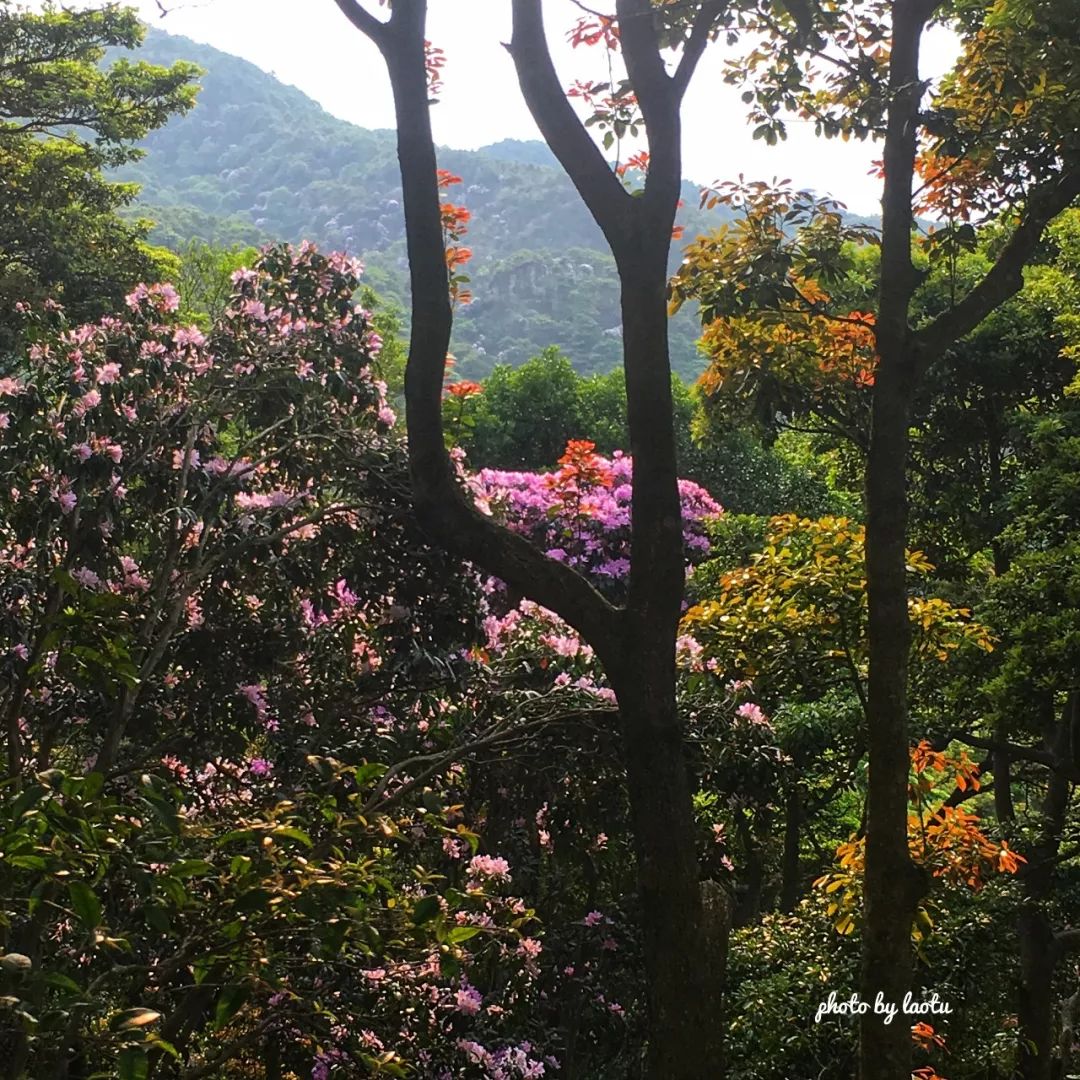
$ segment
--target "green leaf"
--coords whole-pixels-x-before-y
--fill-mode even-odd
[[[87,800],[95,799],[102,791],[104,784],[104,775],[98,772],[91,772],[82,780],[82,788],[80,793],[83,798]]]
[[[45,976],[45,980],[46,984],[56,989],[79,995],[83,994],[83,988],[76,982],[68,976],[58,972],[52,972]]]
[[[42,856],[32,855],[16,855],[8,857],[7,861],[10,865],[24,869],[34,871],[44,871],[47,866],[47,862]]]
[[[310,850],[313,846],[313,842],[309,835],[298,828],[286,826],[282,826],[274,829],[272,834],[275,838],[282,837],[295,840]]]
[[[161,933],[167,933],[171,927],[171,922],[167,913],[160,905],[154,904],[147,904],[144,909],[144,916],[148,925],[154,929]]]
[[[46,794],[47,789],[42,784],[33,784],[20,793],[11,804],[10,815],[12,821],[16,822]]]
[[[250,871],[252,864],[252,860],[249,856],[241,855],[236,855],[231,859],[229,872],[232,877],[241,877],[245,875]]]
[[[170,868],[170,873],[174,876],[181,879],[204,876],[214,872],[214,865],[206,860],[196,859],[180,860]]]
[[[148,1045],[167,1054],[176,1060],[180,1060],[181,1055],[178,1049],[171,1043],[157,1036],[152,1036],[148,1041]]]
[[[428,895],[417,902],[412,911],[412,918],[414,925],[419,926],[430,920],[441,912],[440,897],[433,895]]]
[[[220,1027],[226,1023],[240,1010],[250,997],[252,991],[245,985],[239,984],[224,987],[218,998],[215,1009],[215,1026]]]
[[[228,831],[218,838],[216,842],[218,846],[224,846],[234,841],[250,841],[256,837],[255,831],[251,829]]]
[[[119,1080],[147,1080],[149,1073],[149,1062],[147,1054],[143,1048],[130,1046],[121,1051],[117,1059],[117,1073]]]
[[[248,912],[264,909],[273,895],[267,890],[262,888],[253,888],[238,898],[235,904],[235,911],[240,912]]]
[[[94,891],[89,885],[82,881],[74,880],[69,883],[68,888],[69,896],[73,909],[78,917],[89,930],[95,928],[101,923],[102,909],[101,904]]]
[[[171,802],[157,795],[144,790],[144,801],[149,807],[151,811],[172,835],[178,835],[180,831],[180,824],[176,809]]]
[[[446,939],[449,944],[459,944],[470,939],[480,933],[480,928],[473,926],[456,926],[449,931]]]

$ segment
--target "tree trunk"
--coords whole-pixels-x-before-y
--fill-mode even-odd
[[[910,640],[906,574],[907,492],[906,474],[911,410],[919,366],[910,329],[910,306],[919,279],[911,258],[912,190],[920,105],[919,45],[930,7],[916,0],[894,0],[889,80],[889,102],[883,159],[885,175],[882,203],[881,265],[876,335],[878,357],[872,401],[871,432],[866,468],[866,560],[869,672],[867,700],[868,775],[861,996],[872,1008],[860,1017],[860,1080],[907,1080],[911,1071],[910,1027],[898,1016],[888,1025],[872,1006],[880,994],[886,1004],[899,1008],[912,983],[911,925],[923,882],[909,856],[907,832],[909,753],[907,674]]]
[[[633,465],[632,562],[622,655],[614,658],[609,643],[594,643],[618,695],[637,866],[649,1009],[649,1038],[645,1073],[652,1080],[712,1080],[723,1076],[721,1010],[728,914],[703,903],[689,770],[676,698],[675,641],[685,578],[681,512],[677,486],[666,312],[666,260],[671,220],[642,218],[639,234],[618,261],[622,292],[623,340]]]
[[[650,1019],[647,1073],[651,1080],[713,1080],[721,1075],[719,1011],[728,917],[722,894],[713,883],[699,883],[690,783],[675,695],[674,647],[685,576],[667,332],[667,259],[680,185],[679,101],[720,10],[716,4],[703,9],[675,76],[668,76],[649,0],[617,0],[623,52],[646,123],[651,162],[642,198],[631,199],[568,102],[547,49],[540,0],[514,0],[511,51],[526,100],[548,144],[568,173],[612,247],[619,271],[633,486],[629,594],[625,609],[615,609],[582,577],[483,516],[462,495],[443,443],[441,394],[451,315],[425,63],[426,1],[396,2],[386,23],[352,0],[336,0],[344,13],[379,46],[388,64],[394,97],[412,297],[411,336],[405,383],[411,473],[418,517],[438,542],[559,614],[594,647],[619,697],[628,788],[637,857]]]
[[[652,1080],[714,1080],[723,1076],[721,1007],[727,932],[726,915],[708,920],[699,875],[692,808],[681,728],[675,709],[673,675],[663,670],[655,655],[627,656],[628,666],[640,672],[617,682],[637,869],[650,1028],[645,1073]]]
[[[1053,982],[1061,951],[1046,909],[1055,891],[1057,859],[1071,799],[1071,784],[1063,770],[1052,768],[1041,807],[1042,819],[1039,839],[1032,847],[1020,874],[1025,896],[1017,920],[1020,954],[1020,990],[1018,1004],[1018,1045],[1017,1080],[1051,1080],[1055,1078],[1053,1000]],[[1080,693],[1069,694],[1059,719],[1055,716],[1053,699],[1046,695],[1040,705],[1044,730],[1044,745],[1063,766],[1071,762],[1074,749],[1073,728],[1080,713]]]
[[[909,855],[907,830],[909,753],[907,676],[910,630],[907,606],[905,541],[906,531],[906,457],[908,413],[904,392],[893,385],[895,376],[883,355],[875,388],[873,426],[867,469],[867,508],[866,549],[869,614],[868,756],[869,768],[866,819],[866,853],[862,999],[872,1005],[880,993],[886,1003],[899,1006],[912,983],[911,926],[922,883]],[[895,1018],[890,1025],[872,1009],[860,1018],[860,1077],[864,1080],[900,1080],[911,1075],[911,1041],[908,1025]]]
[[[797,786],[793,786],[788,794],[786,802],[784,843],[782,861],[782,873],[779,906],[782,913],[789,914],[794,911],[799,899],[801,880],[800,867],[802,804]]]
[[[1053,982],[1057,959],[1057,951],[1053,930],[1040,905],[1032,903],[1021,909],[1018,920],[1021,984],[1018,1005],[1019,1048],[1015,1080],[1053,1080]]]

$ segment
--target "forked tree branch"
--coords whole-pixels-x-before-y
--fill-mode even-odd
[[[442,411],[443,378],[452,325],[452,316],[425,59],[426,0],[396,0],[390,24],[377,23],[377,42],[387,63],[394,98],[412,300],[409,350],[405,382],[409,458],[414,500],[421,524],[446,548],[558,614],[600,650],[605,646],[617,654],[620,634],[618,612],[581,574],[543,554],[526,540],[476,510],[455,473],[444,443]],[[617,193],[630,199],[612,173],[603,167]],[[572,117],[585,140],[604,163],[576,117]],[[609,194],[601,203],[609,209],[615,205]]]
[[[512,0],[513,22],[512,40],[507,47],[514,62],[524,99],[543,137],[569,177],[613,249],[625,240],[626,219],[631,209],[631,197],[616,176],[570,104],[558,79],[545,33],[541,0]]]
[[[666,70],[659,43],[651,0],[616,0],[620,39],[628,76],[643,117],[649,153],[649,164],[645,185],[645,199],[650,208],[659,211],[651,225],[665,234],[664,239],[669,240],[681,183],[681,128],[679,112],[679,94]]]
[[[389,24],[381,21],[372,14],[357,0],[334,0],[337,5],[354,26],[368,37],[381,48],[388,31]]]

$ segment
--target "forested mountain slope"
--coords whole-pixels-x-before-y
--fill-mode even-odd
[[[363,253],[371,281],[384,295],[401,303],[406,301],[406,268],[400,186],[393,131],[364,129],[333,117],[302,93],[247,62],[185,38],[151,30],[140,55],[156,64],[189,58],[206,71],[196,109],[146,139],[147,156],[123,173],[143,186],[140,209],[160,223],[153,238],[177,248],[193,237],[220,242],[255,242],[261,239],[313,240],[320,245]],[[469,266],[474,302],[460,311],[452,346],[463,374],[482,376],[497,362],[520,363],[552,343],[563,347],[582,372],[611,369],[619,360],[617,278],[599,230],[542,143],[507,140],[478,151],[441,150],[440,165],[463,177],[452,198],[473,212],[467,242],[475,254]],[[673,363],[685,377],[700,369],[693,316],[687,311],[673,325]],[[686,184],[686,205],[680,216],[690,236],[723,220],[716,210],[706,215],[697,209],[697,187]]]

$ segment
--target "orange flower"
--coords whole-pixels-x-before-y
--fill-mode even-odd
[[[1006,841],[1002,841],[1000,850],[997,855],[997,863],[999,871],[1010,873],[1017,873],[1019,869],[1020,864],[1027,862],[1026,858],[1016,852],[1012,851]]]
[[[464,207],[449,203],[441,203],[440,208],[444,230],[458,234],[464,231],[464,227],[469,221],[471,217],[470,211]]]
[[[483,392],[483,387],[481,384],[467,380],[460,380],[447,387],[447,393],[460,399],[465,399]]]
[[[648,172],[649,160],[649,153],[646,151],[641,151],[629,157],[627,161],[616,166],[616,170],[617,175],[622,176],[632,168],[643,173]]]
[[[472,256],[472,252],[470,248],[464,247],[453,246],[446,249],[446,259],[448,268],[453,268],[465,264]]]
[[[945,1041],[943,1037],[937,1034],[931,1024],[924,1022],[918,1022],[911,1028],[913,1041],[923,1049],[928,1050],[945,1047]]]

